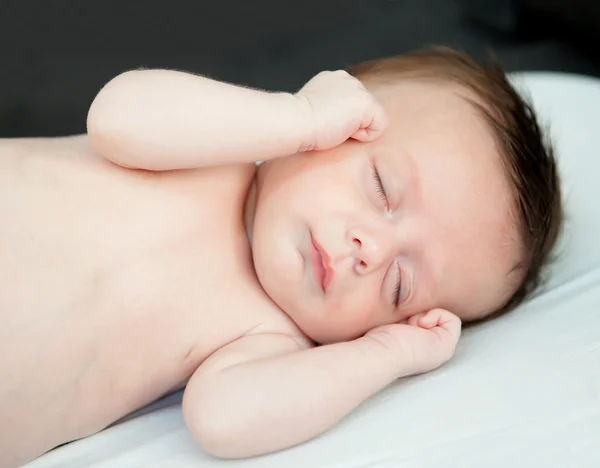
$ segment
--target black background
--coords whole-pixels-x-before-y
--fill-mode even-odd
[[[103,84],[122,71],[138,67],[163,67],[187,70],[231,82],[271,89],[294,91],[319,70],[341,68],[358,61],[400,53],[432,44],[451,45],[481,58],[493,49],[507,70],[551,70],[600,76],[600,62],[596,45],[600,43],[600,2],[589,0],[325,0],[318,1],[254,0],[94,1],[90,0],[0,0],[0,137],[55,136],[85,132],[85,120],[89,104]]]

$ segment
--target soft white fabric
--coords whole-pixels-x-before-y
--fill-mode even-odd
[[[544,121],[549,123],[556,141],[564,183],[568,218],[559,261],[554,265],[548,289],[511,314],[465,333],[454,359],[439,370],[429,374],[397,382],[367,402],[330,432],[312,441],[279,453],[243,461],[222,461],[206,456],[197,448],[185,429],[178,394],[165,402],[169,406],[129,420],[89,438],[62,447],[31,463],[30,468],[109,467],[242,467],[246,468],[317,467],[333,468],[378,467],[412,468],[455,467],[467,468],[600,467],[600,241],[600,82],[589,78],[547,73],[527,73],[512,77],[529,91]]]

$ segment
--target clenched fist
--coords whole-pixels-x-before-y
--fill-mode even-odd
[[[449,360],[453,355],[461,334],[461,320],[455,315],[445,309],[433,309],[425,313],[417,314],[411,317],[404,323],[391,324],[377,327],[366,333],[365,338],[373,340],[388,350],[391,354],[392,362],[396,361],[399,368],[404,375],[410,375],[428,372],[440,366]]]
[[[313,126],[309,139],[303,146],[303,150],[323,150],[335,147],[350,138],[365,142],[378,138],[388,125],[388,120],[384,110],[371,93],[363,86],[361,82],[344,71],[324,71],[318,74],[302,87],[295,95],[309,116]]]

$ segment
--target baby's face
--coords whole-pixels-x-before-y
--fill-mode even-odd
[[[377,326],[401,321],[416,313],[439,307],[446,308],[465,320],[477,318],[493,311],[507,300],[520,280],[511,271],[520,258],[517,230],[511,217],[511,197],[491,131],[482,116],[459,95],[459,88],[430,83],[408,82],[372,90],[389,114],[390,125],[382,137],[371,143],[347,142],[329,151],[300,154],[266,163],[260,167],[257,183],[257,199],[253,230],[253,253],[257,275],[265,291],[297,324],[307,335],[322,343],[353,339]]]

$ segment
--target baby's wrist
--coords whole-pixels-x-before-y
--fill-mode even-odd
[[[314,115],[313,108],[309,100],[305,96],[300,93],[295,93],[297,94],[290,95],[293,99],[298,118],[298,125],[297,127],[300,131],[300,142],[298,146],[298,153],[303,152],[312,151],[316,147],[317,133],[317,124]]]
[[[366,353],[370,354],[377,368],[384,374],[388,376],[390,381],[409,376],[414,373],[412,359],[403,350],[397,349],[397,344],[389,340],[368,334],[355,341],[360,342]]]

